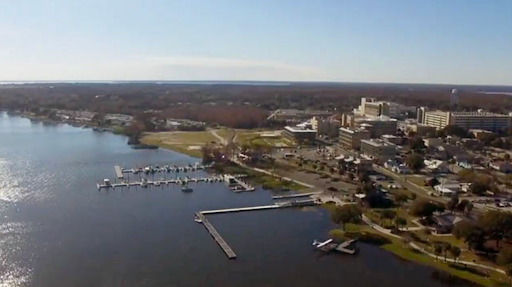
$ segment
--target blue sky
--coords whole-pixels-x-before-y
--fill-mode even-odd
[[[512,84],[512,0],[411,0],[303,1],[299,0],[167,1],[148,0],[142,1],[76,1],[0,0],[0,80],[265,80],[440,83],[465,84]]]

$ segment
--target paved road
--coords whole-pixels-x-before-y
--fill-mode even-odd
[[[414,193],[418,196],[437,202],[444,203],[448,202],[449,199],[441,197],[436,197],[427,195],[425,190],[410,182],[405,180],[398,175],[390,171],[383,167],[373,164],[373,169],[377,172],[381,173],[392,178],[410,191]]]

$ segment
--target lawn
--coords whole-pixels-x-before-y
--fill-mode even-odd
[[[196,132],[170,132],[148,133],[142,137],[141,142],[147,144],[155,145],[182,153],[197,157],[201,157],[201,147],[206,144],[213,142],[218,142],[218,139],[209,132],[207,131],[198,131]]]

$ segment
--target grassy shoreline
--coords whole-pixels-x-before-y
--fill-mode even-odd
[[[504,275],[494,271],[483,271],[477,268],[466,266],[462,264],[455,264],[447,262],[443,262],[443,256],[440,256],[437,260],[409,246],[406,242],[386,235],[379,232],[366,225],[347,224],[345,231],[338,229],[332,229],[329,233],[330,236],[340,239],[355,238],[359,238],[363,242],[374,244],[402,259],[434,268],[449,275],[474,283],[481,286],[491,287],[502,286],[510,286],[508,283],[508,278]],[[332,212],[333,207],[324,205],[323,207]]]

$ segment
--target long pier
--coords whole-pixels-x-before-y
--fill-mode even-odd
[[[236,254],[221,236],[213,226],[201,212],[196,212],[196,216],[201,222],[209,232],[224,252],[225,252],[229,259],[234,259],[236,258]]]
[[[230,259],[236,258],[236,254],[207,219],[205,215],[210,214],[228,213],[250,211],[264,210],[273,209],[295,207],[311,205],[316,205],[317,203],[315,200],[311,199],[309,200],[304,200],[292,202],[281,203],[272,205],[259,206],[247,207],[235,208],[212,210],[200,211],[195,213],[196,221],[203,224],[218,244]]]
[[[281,199],[287,199],[294,198],[307,197],[323,193],[324,192],[311,192],[309,193],[301,193],[286,195],[277,196],[273,196],[272,199],[276,200]]]
[[[228,213],[236,212],[251,211],[261,210],[272,209],[280,208],[283,206],[276,204],[275,205],[257,206],[251,207],[233,208],[227,209],[211,210],[205,211],[201,211],[202,214],[209,214]]]

